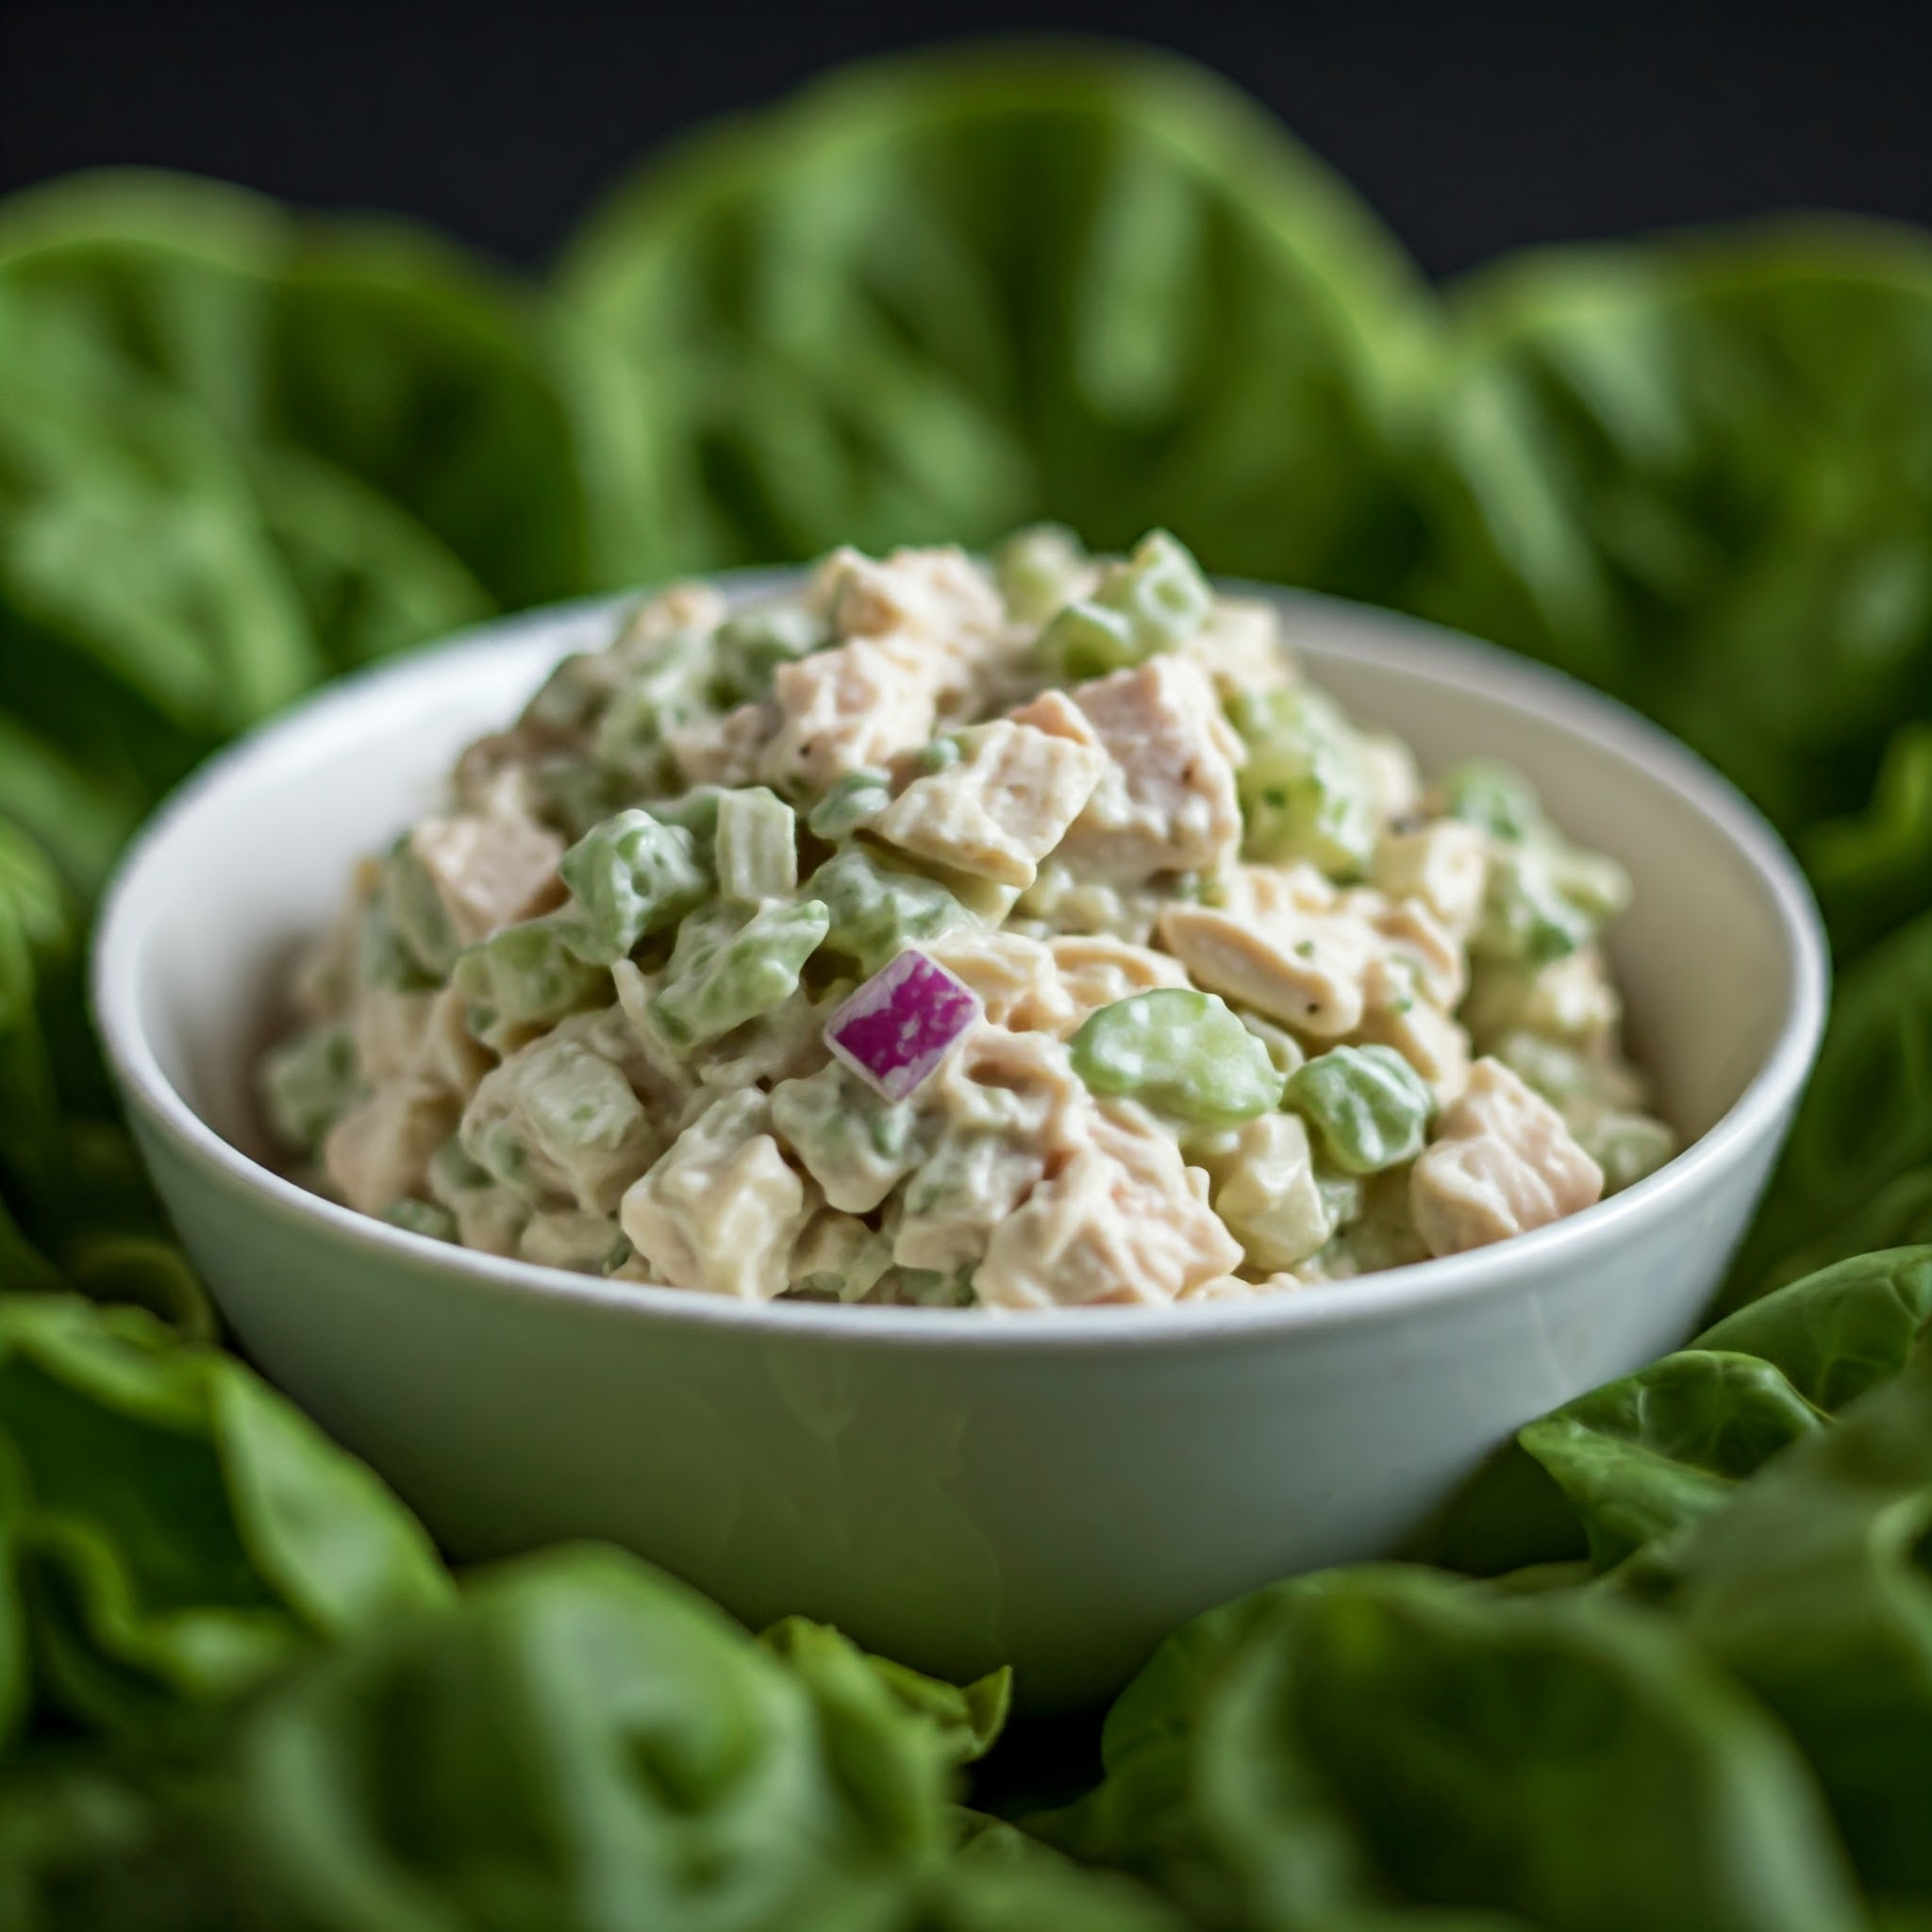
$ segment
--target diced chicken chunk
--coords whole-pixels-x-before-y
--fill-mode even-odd
[[[1057,737],[1067,739],[1080,744],[1101,749],[1101,741],[1084,712],[1063,691],[1050,691],[1039,695],[1008,714],[1013,721]]]
[[[490,735],[474,741],[462,753],[456,767],[454,789],[456,800],[465,811],[486,814],[508,808],[526,818],[533,816],[530,805],[532,769],[560,756],[575,756],[579,739],[572,729],[554,727],[526,721],[508,731]]]
[[[672,583],[635,608],[608,653],[621,668],[631,668],[651,658],[661,645],[675,636],[693,632],[709,633],[723,622],[727,612],[727,601],[715,587],[698,580],[683,580]]]
[[[1165,987],[1186,987],[1187,972],[1173,956],[1104,935],[1069,935],[1051,938],[1046,943],[1059,976],[1063,998],[1071,1009],[1066,1032],[1075,1030],[1093,1011],[1139,993]]]
[[[1341,892],[1311,862],[1300,859],[1287,864],[1241,863],[1220,876],[1217,905],[1230,914],[1250,921],[1271,919],[1283,912],[1293,914],[1332,911],[1341,902]]]
[[[1218,870],[1235,858],[1243,828],[1234,777],[1242,749],[1224,718],[1208,675],[1190,659],[1169,654],[1076,689],[1073,696],[1097,734],[1110,759],[1096,789],[1060,848],[1076,875],[1120,883],[1141,881],[1161,872]]]
[[[1365,1015],[1354,1037],[1360,1042],[1389,1045],[1403,1055],[1432,1090],[1440,1105],[1458,1094],[1468,1074],[1471,1050],[1468,1033],[1457,1020],[1420,994],[1409,973],[1395,959],[1385,958],[1372,961],[1364,979]]]
[[[450,987],[432,991],[412,991],[382,987],[363,988],[354,1008],[353,1032],[359,1071],[374,1088],[409,1077],[422,1077],[465,1101],[493,1064],[493,1058],[476,1040],[466,1024],[467,1003]]]
[[[756,781],[775,725],[772,707],[756,702],[741,705],[720,718],[700,721],[673,730],[668,740],[673,758],[684,780],[691,785],[748,786]]]
[[[1225,1174],[1212,1199],[1216,1210],[1243,1247],[1248,1263],[1257,1269],[1284,1270],[1316,1253],[1335,1230],[1335,1215],[1316,1180],[1313,1154],[1305,1122],[1292,1112],[1275,1111],[1247,1122],[1237,1131],[1234,1145],[1224,1161]]]
[[[1296,661],[1282,637],[1279,615],[1272,606],[1259,600],[1219,598],[1205,624],[1181,643],[1178,654],[1199,664],[1213,681],[1218,695],[1224,699],[1286,688],[1300,681]]]
[[[563,895],[558,869],[565,845],[557,834],[515,811],[491,811],[430,818],[419,823],[408,835],[408,849],[429,880],[458,945],[470,945],[556,905]]]
[[[959,734],[959,758],[947,768],[916,779],[893,800],[874,827],[876,836],[923,859],[1024,890],[1036,879],[1039,860],[1055,848],[1094,791],[1108,762],[1099,749],[1009,720],[998,720]]]
[[[1478,1043],[1486,1045],[1514,1030],[1525,1030],[1578,1047],[1598,1049],[1610,1039],[1622,1016],[1622,1003],[1598,948],[1587,945],[1537,970],[1488,964],[1476,975],[1461,1015]]]
[[[1309,1287],[1311,1282],[1296,1273],[1277,1273],[1259,1282],[1230,1274],[1218,1276],[1183,1291],[1175,1300],[1191,1306],[1207,1303],[1241,1303]]]
[[[769,1102],[763,1093],[748,1090],[721,1100],[682,1135],[622,1199],[620,1223],[654,1278],[672,1286],[752,1300],[770,1300],[786,1291],[791,1249],[810,1215],[806,1188],[769,1131]]]
[[[1420,899],[1390,903],[1374,891],[1346,893],[1341,903],[1343,909],[1357,913],[1386,941],[1388,954],[1406,967],[1422,997],[1444,1011],[1453,1010],[1466,990],[1467,971],[1464,951],[1442,923]]]
[[[1041,1031],[1064,1037],[1077,1023],[1049,944],[1013,933],[967,927],[941,935],[924,944],[924,952],[957,976],[979,997],[987,1023],[1014,1031]]]
[[[1505,1065],[1490,1058],[1474,1062],[1461,1095],[1441,1116],[1439,1135],[1417,1160],[1410,1175],[1410,1203],[1415,1227],[1431,1256],[1441,1256],[1485,1245],[1551,1224],[1594,1203],[1602,1195],[1603,1173],[1574,1139],[1558,1114]]]
[[[1413,814],[1421,805],[1424,790],[1411,750],[1398,739],[1387,733],[1365,732],[1359,737],[1360,751],[1368,773],[1378,820],[1383,825]]]
[[[850,770],[885,764],[894,754],[921,745],[933,737],[944,678],[944,658],[909,633],[876,639],[866,636],[778,666],[773,677],[777,726],[759,756],[758,776],[778,790],[822,791]]]
[[[1366,1005],[1363,978],[1384,941],[1363,920],[1347,914],[1282,912],[1258,923],[1220,908],[1180,903],[1165,908],[1158,923],[1162,941],[1182,961],[1195,984],[1302,1032],[1322,1039],[1341,1039],[1361,1025]]]
[[[1485,836],[1476,826],[1447,817],[1407,831],[1387,830],[1379,841],[1373,863],[1374,884],[1392,900],[1416,900],[1424,906],[1453,937],[1465,943],[1481,912],[1488,874],[1488,846]]]
[[[1207,1280],[1234,1272],[1242,1251],[1207,1202],[1208,1176],[1185,1165],[1174,1140],[1135,1108],[1092,1111],[1085,1139],[1018,1208],[993,1229],[973,1282],[981,1302],[999,1308],[1030,1309],[1105,1303],[1166,1303]]]
[[[1041,1148],[1006,1135],[979,1130],[944,1135],[924,1164],[908,1179],[893,1235],[892,1260],[897,1266],[952,1276],[975,1262],[985,1250],[991,1232],[1010,1217],[1040,1181],[1046,1166]]]
[[[982,1022],[972,1028],[931,1077],[921,1095],[922,1105],[932,1108],[948,1130],[998,1133],[1057,1150],[1073,1144],[1091,1101],[1088,1090],[1073,1069],[1065,1044],[1046,1032],[1018,1032]]]
[[[904,632],[970,652],[975,643],[997,637],[1005,625],[1004,608],[987,573],[956,545],[897,550],[877,559],[847,547],[836,550],[820,564],[813,579],[811,597],[839,636],[877,638]]]
[[[618,1249],[621,1231],[612,1216],[591,1214],[576,1208],[544,1210],[531,1215],[519,1233],[517,1251],[521,1257],[536,1264],[576,1272],[602,1274],[605,1264]]]
[[[458,1119],[459,1105],[444,1087],[427,1080],[412,1078],[390,1084],[343,1116],[329,1132],[324,1150],[324,1169],[331,1184],[349,1206],[365,1214],[381,1215],[399,1199],[417,1194],[423,1187],[430,1158],[449,1137]]]

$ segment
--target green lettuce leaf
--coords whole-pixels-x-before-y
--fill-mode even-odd
[[[1512,1600],[1431,1573],[1382,1567],[1335,1573],[1272,1591],[1238,1631],[1220,1611],[1215,1634],[1184,1670],[1158,1657],[1130,1731],[1113,1738],[1107,1783],[1078,1807],[1037,1822],[1041,1832],[1077,1855],[1150,1877],[1206,1923],[1292,1932],[1349,1924],[1411,1924],[1403,1908],[1456,1908],[1464,1923],[1570,1928],[1848,1928],[1859,1923],[1835,1842],[1801,1761],[1771,1723],[1664,1622],[1614,1603],[1564,1595]],[[1198,1642],[1185,1629],[1167,1648]]]
[[[856,1924],[862,1901],[882,1908],[909,1875],[944,1854],[944,1807],[885,1788],[919,1726],[882,1702],[828,1714],[807,1682],[702,1599],[629,1557],[586,1549],[553,1554],[474,1583],[456,1610],[410,1618],[371,1641],[326,1657],[263,1704],[240,1744],[245,1835],[308,1924],[348,1931],[417,1924],[674,1925],[726,1932],[726,1928]]]
[[[1593,1570],[1607,1571],[1726,1504],[1738,1487],[1791,1444],[1816,1433],[1845,1406],[1901,1369],[1932,1317],[1932,1246],[1857,1256],[1787,1286],[1715,1324],[1679,1351],[1574,1400],[1526,1425],[1454,1499],[1416,1541],[1419,1553],[1457,1570],[1483,1575],[1588,1557]]]
[[[240,452],[291,451],[341,477],[341,490],[388,504],[388,531],[366,511],[359,530],[372,576],[413,563],[425,583],[455,571],[467,597],[508,609],[573,593],[585,582],[585,508],[572,430],[552,377],[548,323],[528,293],[441,239],[392,220],[300,219],[242,190],[155,172],[107,172],[69,178],[13,197],[0,215],[0,287],[75,343],[195,404]],[[345,512],[336,512],[334,542],[343,541]]]
[[[1932,722],[1911,721],[1899,727],[1887,745],[1868,807],[1861,812],[1813,825],[1802,842],[1802,854],[1840,957],[1854,957],[1875,940],[1932,904]]]
[[[944,1765],[966,1765],[979,1760],[992,1748],[1007,1722],[1011,1704],[1012,1671],[1005,1666],[968,1685],[957,1686],[862,1650],[833,1627],[792,1616],[768,1628],[760,1639],[809,1686],[828,1713],[856,1706],[873,1707],[882,1696],[892,1709],[918,1722]]]
[[[1760,1696],[1805,1752],[1829,1798],[1865,1883],[1881,1898],[1932,1906],[1932,1842],[1924,1833],[1922,1795],[1932,1777],[1932,1578],[1926,1572],[1926,1533],[1932,1526],[1932,1352],[1921,1342],[1900,1375],[1871,1391],[1832,1428],[1799,1445],[1694,1529],[1674,1556],[1668,1605],[1701,1648]]]
[[[1788,1258],[1828,1229],[1853,1224],[1898,1177],[1932,1164],[1932,1109],[1924,1102],[1932,1088],[1932,910],[1906,924],[1860,958],[1840,979],[1825,1038],[1780,1162],[1724,1291],[1723,1306],[1736,1306],[1781,1271]]]
[[[1843,222],[1779,225],[1647,245],[1559,250],[1510,259],[1463,284],[1455,296],[1456,345],[1417,469],[1430,549],[1402,597],[1424,613],[1530,652],[1622,695],[1711,758],[1788,830],[1862,804],[1879,751],[1901,718],[1932,714],[1932,242],[1912,230]]]
[[[67,1296],[0,1297],[0,1462],[5,1468],[10,1647],[33,1659],[31,1696],[15,1693],[16,1716],[31,1702],[86,1726],[140,1736],[189,1725],[315,1647],[379,1625],[400,1611],[444,1601],[450,1585],[426,1536],[379,1482],[227,1354],[188,1344],[138,1308],[103,1309]]]
[[[577,321],[578,416],[601,502],[598,574],[622,583],[696,558],[710,564],[806,557],[841,542],[989,541],[1020,523],[1049,514],[1114,547],[1154,525],[1171,528],[1211,567],[1307,582],[1374,584],[1379,558],[1408,540],[1391,526],[1393,425],[1425,357],[1432,314],[1415,274],[1370,213],[1245,101],[1196,71],[1141,53],[1098,47],[991,50],[888,60],[841,74],[779,108],[702,135],[615,194],[570,245],[557,285]]]

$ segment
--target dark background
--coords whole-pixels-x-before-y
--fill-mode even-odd
[[[579,210],[634,157],[692,121],[771,99],[836,59],[970,33],[1046,27],[1150,39],[1198,57],[1257,93],[1374,203],[1432,271],[1448,274],[1515,243],[1606,234],[1792,207],[1852,208],[1932,222],[1932,4],[1842,0],[1838,7],[1442,4],[1353,0],[1328,5],[1150,4],[1026,8],[963,0],[922,7],[762,5],[719,0],[667,7],[589,0],[372,5],[245,0],[0,0],[0,190],[94,163],[152,162],[210,173],[308,204],[401,208],[521,261],[539,261]]]

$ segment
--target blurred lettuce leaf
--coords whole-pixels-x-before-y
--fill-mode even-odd
[[[1855,1241],[1874,1219],[1888,1189],[1932,1161],[1932,916],[1928,909],[1863,954],[1840,978],[1825,1037],[1784,1152],[1724,1292],[1723,1306],[1735,1306],[1780,1276],[1828,1230],[1844,1228]]]
[[[1856,1406],[1833,1427],[1798,1445],[1690,1533],[1674,1557],[1669,1607],[1706,1653],[1761,1697],[1812,1763],[1871,1894],[1886,1902],[1932,1907],[1932,1854],[1919,1797],[1932,1774],[1932,1576],[1927,1575],[1925,1534],[1932,1518],[1932,1351],[1922,1342],[1901,1374]]]
[[[68,1724],[142,1739],[191,1724],[318,1645],[381,1625],[398,1612],[445,1600],[449,1582],[423,1530],[375,1477],[225,1352],[189,1343],[140,1308],[98,1308],[68,1295],[0,1295],[0,1487],[11,1610],[0,1609],[0,1654],[31,1660],[32,1687],[15,1681],[13,1716],[58,1713]]]
[[[1800,850],[1838,950],[1843,956],[1854,956],[1912,915],[1932,906],[1932,720],[1914,720],[1900,726],[1887,744],[1868,806],[1860,812],[1815,824],[1803,840]]]
[[[128,1269],[129,1250],[97,1238],[151,1234],[138,1189],[97,1193],[88,1167],[112,1107],[83,1018],[77,937],[29,946],[19,919],[25,839],[85,909],[132,825],[200,757],[326,676],[508,608],[576,591],[586,580],[586,520],[575,433],[551,375],[552,338],[540,299],[437,240],[391,222],[303,219],[242,191],[158,174],[110,173],[59,181],[0,205],[0,1201],[80,1286],[187,1307],[155,1255]],[[91,1247],[85,1270],[72,1268],[74,1242]]]
[[[833,1627],[794,1615],[762,1632],[761,1641],[808,1684],[828,1713],[851,1707],[874,1707],[882,1696],[895,1711],[914,1720],[946,1763],[965,1766],[986,1756],[1003,1731],[1011,1705],[1012,1671],[1004,1667],[971,1684],[959,1687],[864,1651]]]
[[[580,325],[579,420],[597,483],[599,575],[625,583],[692,557],[723,564],[806,557],[841,542],[989,541],[1021,522],[1050,515],[1116,547],[1156,524],[1172,528],[1214,569],[1371,587],[1410,538],[1391,494],[1394,423],[1427,362],[1433,309],[1414,271],[1372,214],[1245,99],[1193,68],[1117,48],[1013,47],[876,61],[822,83],[781,108],[704,133],[612,196],[566,250],[557,286]]]
[[[570,594],[584,583],[584,504],[572,429],[552,376],[553,351],[544,312],[531,292],[438,237],[393,219],[297,216],[236,188],[158,173],[109,171],[71,177],[11,198],[0,218],[0,287],[75,341],[192,400],[241,450],[291,450],[340,473],[417,525],[417,547],[467,573],[488,608],[511,608]]]
[[[1788,832],[1862,803],[1879,750],[1903,716],[1932,716],[1932,242],[1916,231],[1845,221],[1774,225],[1628,246],[1565,249],[1509,259],[1464,283],[1453,295],[1453,347],[1417,463],[1431,546],[1403,599],[1428,615],[1533,653],[1622,696],[1688,740],[1740,784]]]
[[[1456,1570],[1484,1575],[1588,1557],[1593,1570],[1608,1571],[1725,1505],[1740,1486],[1789,1446],[1817,1432],[1851,1403],[1900,1372],[1932,1318],[1932,1245],[1858,1254],[1781,1288],[1717,1323],[1676,1352],[1576,1398],[1523,1427],[1449,1502],[1415,1543],[1417,1553]]]
[[[1557,1932],[1850,1929],[1859,1922],[1837,1848],[1802,1763],[1774,1725],[1667,1624],[1615,1603],[1568,1595],[1510,1599],[1428,1571],[1366,1565],[1279,1586],[1180,1630],[1124,1696],[1107,1734],[1107,1781],[1073,1809],[1034,1821],[1037,1829],[1077,1857],[1151,1878],[1208,1924],[1312,1932],[1330,1926],[1556,1928]]]

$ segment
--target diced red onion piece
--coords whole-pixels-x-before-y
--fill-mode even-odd
[[[889,1100],[897,1101],[918,1089],[981,1014],[981,1000],[959,979],[915,948],[908,948],[858,989],[838,1009],[824,1028],[824,1042],[836,1057]]]

